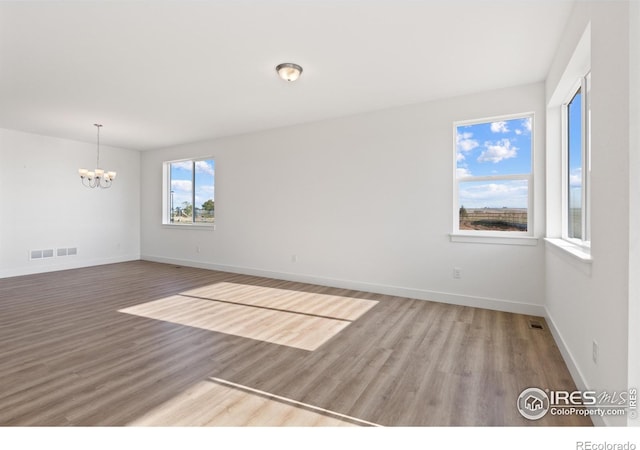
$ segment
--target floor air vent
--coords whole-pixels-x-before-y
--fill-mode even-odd
[[[529,328],[534,329],[542,330],[544,329],[543,325],[540,321],[536,320],[529,320]]]

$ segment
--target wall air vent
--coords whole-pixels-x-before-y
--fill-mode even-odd
[[[30,258],[31,260],[42,259],[50,258],[54,257],[54,250],[52,249],[46,249],[42,250],[31,250],[30,253]]]
[[[37,250],[31,250],[29,253],[29,260],[35,260],[44,259],[57,257],[76,256],[78,252],[77,247],[72,247],[68,248],[47,249]]]
[[[72,256],[76,256],[77,254],[77,249],[78,248],[75,247],[71,248],[58,248],[57,251],[56,255],[59,257]]]

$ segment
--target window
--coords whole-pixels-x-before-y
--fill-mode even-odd
[[[214,183],[215,175],[215,167],[214,160],[210,158],[204,159],[188,160],[169,162],[164,163],[165,180],[164,213],[163,224],[190,225],[197,224],[202,225],[213,224],[215,219]]]
[[[458,233],[482,235],[532,235],[532,174],[533,142],[532,138],[533,114],[527,114],[472,122],[458,122],[454,124],[455,138],[455,169],[454,232]]]
[[[565,161],[563,175],[563,183],[566,188],[563,198],[563,238],[588,247],[590,239],[589,207],[590,151],[590,72],[585,77],[581,78],[574,88],[568,100],[563,106],[563,127],[564,131],[563,156]]]

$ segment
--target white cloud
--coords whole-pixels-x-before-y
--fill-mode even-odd
[[[531,118],[525,118],[520,121],[520,124],[522,128],[515,129],[514,131],[516,135],[530,134],[532,130],[532,122]]]
[[[202,160],[203,161],[197,161],[196,164],[196,173],[203,173],[214,176],[214,170],[213,166],[206,161]]]
[[[204,160],[196,161],[195,165],[196,169],[196,173],[203,173],[214,176],[214,169],[213,165]],[[190,171],[192,170],[192,161],[183,161],[171,163],[171,167],[174,169],[178,169]]]
[[[513,158],[517,156],[517,148],[512,145],[509,139],[503,139],[494,143],[490,142],[485,142],[485,150],[481,153],[477,160],[479,163],[488,162],[497,163],[505,159]]]
[[[516,208],[525,208],[528,202],[528,184],[526,180],[513,180],[513,181],[498,183],[470,183],[466,186],[462,182],[459,197],[461,204],[468,208],[482,208],[486,207],[497,208],[507,207]]]
[[[569,183],[571,187],[581,187],[582,185],[582,170],[581,168],[577,168],[572,170],[571,169]]]
[[[174,168],[180,169],[187,170],[191,171],[192,167],[192,165],[191,161],[183,161],[181,162],[177,162],[171,163],[171,167]]]
[[[198,186],[197,184],[196,190],[198,193],[201,192],[207,195],[213,195],[214,191],[214,186],[212,185],[204,185]]]
[[[461,178],[465,177],[472,176],[472,173],[466,168],[456,168],[456,176],[457,178]]]
[[[191,180],[171,180],[171,190],[178,192],[191,192],[192,188],[192,184]]]
[[[474,133],[466,132],[462,133],[456,133],[456,143],[458,151],[468,152],[479,146],[478,140],[471,139]]]
[[[494,133],[505,133],[509,132],[508,126],[506,121],[499,121],[497,122],[492,122],[491,125],[491,131]]]
[[[471,198],[476,199],[484,199],[507,198],[511,196],[526,195],[528,188],[525,180],[524,182],[512,182],[508,184],[504,183],[489,183],[476,186],[473,188],[468,189],[464,192]]]
[[[457,162],[459,162],[465,160],[465,156],[461,152],[457,152],[456,157]]]

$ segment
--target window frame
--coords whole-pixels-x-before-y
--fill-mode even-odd
[[[590,132],[591,124],[590,98],[591,93],[591,69],[575,81],[561,105],[562,160],[562,195],[561,204],[562,212],[561,235],[562,239],[585,250],[589,250],[591,246],[591,140]],[[581,105],[581,172],[582,179],[581,200],[581,238],[570,237],[568,232],[569,224],[570,169],[569,164],[569,105],[579,90],[582,94]]]
[[[454,238],[457,236],[474,238],[478,237],[495,238],[494,243],[506,243],[503,238],[524,239],[534,238],[534,193],[535,131],[535,113],[530,111],[521,113],[511,114],[469,120],[453,121],[453,128],[453,226],[452,241],[466,242],[464,239]],[[457,171],[458,164],[457,157],[457,139],[458,127],[504,121],[522,119],[531,119],[531,140],[530,163],[531,171],[527,174],[519,174],[457,177]],[[515,180],[527,180],[528,191],[527,208],[527,231],[500,231],[478,230],[460,230],[460,203],[459,198],[461,182],[486,181],[512,181]],[[530,244],[525,241],[523,243]]]
[[[195,182],[196,174],[196,164],[201,161],[214,161],[214,172],[217,165],[213,156],[204,156],[206,157],[189,158],[166,161],[163,162],[163,181],[162,216],[162,225],[172,227],[194,227],[215,229],[215,208],[214,212],[213,222],[195,222],[196,212],[195,198],[196,196]],[[192,165],[192,175],[191,179],[192,187],[191,195],[192,209],[192,222],[173,222],[171,215],[173,205],[171,183],[171,165],[177,163],[183,163],[189,161]],[[216,177],[214,173],[213,179],[214,197],[213,199],[215,203],[215,191]]]

